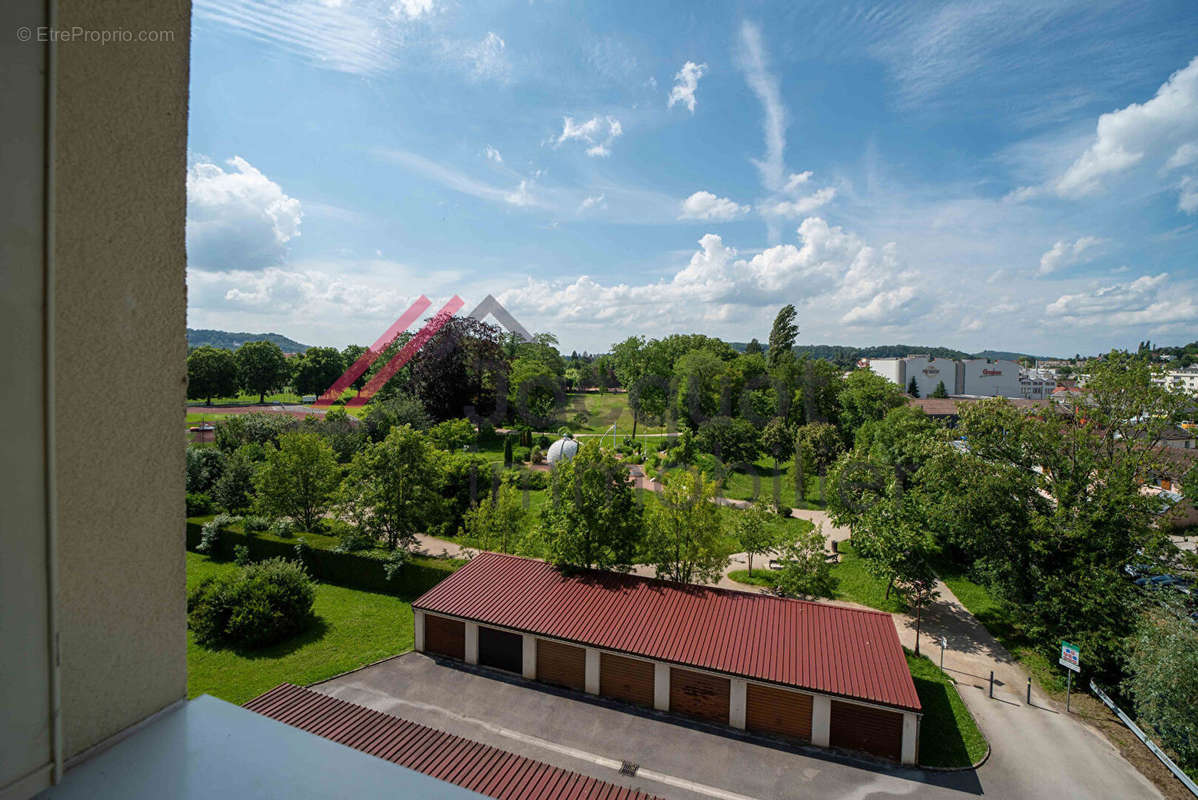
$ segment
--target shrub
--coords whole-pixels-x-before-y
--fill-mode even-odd
[[[230,453],[246,444],[255,443],[261,445],[275,442],[282,434],[295,429],[298,425],[298,420],[288,415],[264,412],[254,412],[246,414],[231,415],[217,424],[215,432],[215,441],[221,452]]]
[[[363,533],[360,529],[350,526],[339,535],[337,545],[332,549],[336,552],[343,553],[349,553],[369,549],[376,544],[370,535]]]
[[[528,462],[530,456],[530,452],[529,448],[523,447],[518,449],[514,450],[514,457],[515,463],[524,463]]]
[[[427,432],[430,440],[439,449],[453,452],[457,452],[477,441],[477,435],[472,424],[467,419],[461,418],[441,422],[431,427]]]
[[[213,511],[214,505],[212,500],[207,494],[188,492],[186,495],[186,513],[188,517],[208,515]]]
[[[234,548],[234,561],[239,566],[245,566],[249,564],[250,560],[250,554],[249,547],[245,545],[236,545]]]
[[[196,550],[201,553],[210,554],[215,554],[219,545],[220,533],[220,528],[214,519],[204,524],[202,531],[200,543],[196,546]]]
[[[530,455],[530,460],[532,464],[542,464],[546,458],[541,447],[537,446],[532,448]]]
[[[295,530],[295,525],[293,521],[288,518],[279,518],[271,522],[268,530],[270,534],[279,538],[289,539],[293,537]]]
[[[189,445],[186,451],[186,491],[190,493],[210,493],[223,473],[224,467],[224,455],[219,449]]]
[[[548,473],[524,468],[516,468],[516,469],[505,472],[502,479],[505,484],[510,485],[522,490],[543,490],[548,488],[549,480]]]
[[[725,417],[714,417],[701,425],[695,442],[702,451],[714,455],[726,464],[751,463],[757,459],[760,449],[760,436],[757,428],[748,420]]]
[[[248,533],[257,533],[267,531],[270,527],[270,521],[264,517],[258,516],[245,516],[243,523],[243,530]]]
[[[188,595],[188,624],[200,644],[228,644],[249,648],[257,648],[292,637],[307,628],[313,620],[312,609],[315,597],[315,585],[301,565],[279,558],[245,566],[234,574],[204,580]]]
[[[547,450],[551,444],[551,441],[547,435],[541,434],[536,441],[537,446],[542,450]]]

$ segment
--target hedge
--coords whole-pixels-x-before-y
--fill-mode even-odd
[[[222,528],[215,552],[208,554],[222,560],[233,560],[237,546],[246,546],[251,560],[257,561],[275,557],[296,559],[296,546],[302,537],[308,546],[304,555],[305,566],[313,577],[324,582],[355,589],[384,593],[401,597],[416,597],[430,589],[462,565],[460,560],[411,557],[391,581],[387,579],[384,568],[385,554],[370,552],[342,553],[331,549],[336,543],[336,538],[317,534],[301,533],[290,539],[277,538],[268,533],[250,534],[231,528]],[[202,525],[212,517],[198,517],[187,520],[186,548],[194,551],[201,541]]]

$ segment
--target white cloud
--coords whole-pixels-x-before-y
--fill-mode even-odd
[[[1059,196],[1074,198],[1099,192],[1107,179],[1125,173],[1137,165],[1154,163],[1170,171],[1191,165],[1198,155],[1198,56],[1184,68],[1172,74],[1151,99],[1144,103],[1135,103],[1100,116],[1095,135],[1089,146],[1051,186]],[[1192,212],[1194,208],[1186,208],[1183,201],[1182,210]]]
[[[801,197],[795,200],[780,200],[759,204],[758,208],[763,215],[786,218],[797,218],[805,216],[827,204],[836,196],[836,189],[832,187],[824,187],[809,195]]]
[[[893,244],[874,249],[855,235],[815,217],[803,220],[797,231],[799,243],[774,246],[746,259],[714,233],[704,235],[686,265],[669,278],[646,284],[602,284],[587,275],[568,283],[529,279],[525,286],[496,295],[515,314],[539,315],[539,324],[564,328],[630,326],[643,331],[667,330],[707,323],[733,324],[776,309],[779,297],[795,298],[821,316],[834,315],[842,324],[858,326],[907,324],[920,307],[919,294],[913,275],[902,267]]]
[[[782,191],[789,194],[795,194],[809,181],[813,174],[811,170],[798,173],[792,173],[788,178],[785,185],[783,186]]]
[[[585,197],[579,206],[579,211],[586,211],[592,209],[607,209],[607,203],[605,194],[601,194]]]
[[[611,152],[610,147],[614,140],[623,134],[622,126],[618,119],[611,116],[602,117],[596,116],[582,123],[577,123],[572,116],[564,116],[562,133],[556,138],[556,146],[571,141],[576,141],[589,145],[586,149],[586,155],[593,157],[608,157]]]
[[[402,166],[409,170],[458,192],[492,202],[500,202],[518,206],[541,206],[545,205],[531,194],[529,181],[523,181],[513,190],[509,190],[482,182],[452,168],[411,152],[391,149],[377,149],[373,152],[383,159]]]
[[[1092,251],[1105,240],[1091,236],[1083,236],[1072,242],[1060,240],[1041,256],[1039,268],[1039,275],[1047,275],[1069,266],[1090,260],[1093,256]]]
[[[728,221],[745,215],[751,210],[749,205],[741,205],[730,199],[718,197],[708,191],[697,191],[683,201],[681,207],[680,219],[689,219],[715,221]]]
[[[417,19],[432,13],[434,6],[434,0],[396,0],[391,4],[391,9],[394,16],[398,18]]]
[[[530,190],[530,183],[526,180],[521,180],[516,189],[503,195],[506,203],[520,207],[524,207],[538,205]]]
[[[1198,305],[1194,301],[1193,285],[1180,285],[1165,272],[1153,276],[1145,275],[1129,282],[1102,286],[1087,292],[1063,295],[1046,307],[1046,312],[1069,324],[1115,328],[1134,326],[1150,326],[1155,329],[1172,324],[1192,324],[1198,321]]]
[[[227,171],[217,164],[200,158],[189,167],[187,179],[188,208],[186,229],[189,265],[201,269],[259,269],[280,264],[286,259],[286,244],[299,235],[303,215],[300,201],[284,193],[281,187],[238,155],[225,163],[231,168]]]
[[[671,90],[668,100],[668,107],[672,108],[675,104],[680,103],[686,106],[693,115],[695,108],[696,100],[695,94],[699,80],[704,76],[707,64],[697,64],[691,61],[687,61],[675,76],[675,83]]]
[[[755,161],[767,190],[776,191],[782,188],[784,167],[785,131],[787,125],[786,110],[782,102],[778,78],[768,71],[767,57],[759,28],[755,25],[746,21],[742,25],[740,33],[742,64],[747,83],[762,104],[764,113],[763,128],[766,150],[764,159]]]
[[[495,32],[488,32],[481,41],[457,47],[450,47],[449,50],[459,50],[468,70],[470,77],[476,80],[506,80],[510,73],[510,66],[506,57],[506,42]]]
[[[503,159],[500,151],[491,145],[487,145],[484,150],[484,154],[487,159],[497,163],[503,163]]]

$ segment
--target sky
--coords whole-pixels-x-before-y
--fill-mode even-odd
[[[1147,2],[718,3],[401,0],[194,0],[188,162],[188,326],[281,334],[311,345],[369,344],[423,293],[438,307],[457,294],[471,307],[491,293],[530,331],[555,333],[563,351],[601,352],[630,335],[700,332],[734,341],[765,340],[778,307],[791,302],[799,310],[799,344],[915,344],[1061,355],[1198,340],[1198,5],[1190,0]]]

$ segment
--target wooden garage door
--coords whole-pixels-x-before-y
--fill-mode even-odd
[[[805,741],[811,741],[813,698],[810,694],[756,684],[748,683],[746,694],[746,726],[748,730],[780,735]]]
[[[835,747],[858,750],[897,761],[901,760],[902,717],[900,713],[881,710],[834,700],[831,704],[830,744]]]
[[[581,691],[585,691],[585,648],[541,639],[537,639],[537,679],[543,682]]]
[[[522,635],[479,625],[478,664],[517,673],[522,673],[523,657],[523,639]]]
[[[652,708],[654,699],[654,667],[652,662],[619,656],[607,653],[600,653],[600,695]]]
[[[729,720],[730,692],[730,680],[726,678],[679,668],[670,668],[670,711],[702,719],[727,724]]]
[[[464,622],[434,615],[425,614],[425,651],[462,660],[465,654],[465,626]]]

